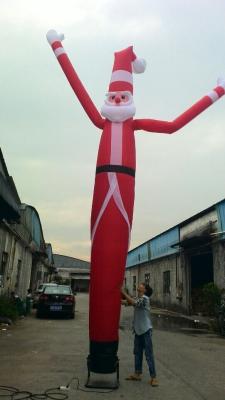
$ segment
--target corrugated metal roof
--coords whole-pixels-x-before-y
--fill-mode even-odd
[[[150,241],[151,258],[152,260],[161,257],[169,255],[176,253],[179,250],[170,246],[172,246],[179,241],[179,228],[178,226],[168,231],[158,236]]]
[[[56,254],[53,254],[54,260],[54,264],[56,268],[77,268],[81,269],[90,270],[90,263],[86,261],[75,258],[68,256]]]
[[[8,180],[5,179],[1,173],[0,174],[0,198],[2,202],[2,206],[0,212],[0,214],[1,218],[10,219],[17,220],[20,218],[19,205],[15,199],[9,184]]]
[[[19,206],[21,202],[12,177],[9,175],[5,161],[1,149],[0,150],[0,199],[1,203],[0,212],[0,218],[8,220],[19,221],[20,215]]]
[[[149,261],[152,259],[176,253],[178,250],[174,247],[170,247],[179,242],[180,229],[189,223],[207,214],[213,210],[217,210],[218,217],[220,222],[220,229],[225,232],[225,198],[219,202],[196,214],[176,225],[159,234],[145,242],[134,248],[128,252],[127,261],[127,268]],[[148,260],[147,257],[147,250],[148,245],[150,249]]]
[[[225,200],[221,202],[217,205],[217,210],[219,218],[220,229],[221,231],[225,231]],[[225,233],[223,236],[224,239],[225,235]]]
[[[201,211],[194,215],[171,227],[151,238],[130,250],[128,254],[134,250],[137,249],[144,244],[149,243],[149,241],[154,239],[159,236],[177,227],[181,228],[183,226],[201,216],[216,208],[221,204],[225,202],[225,199],[222,199],[222,200]]]
[[[145,243],[132,251],[129,252],[127,257],[127,261],[126,263],[127,267],[129,267],[146,262],[148,261],[150,257],[149,252],[149,242],[147,243]]]

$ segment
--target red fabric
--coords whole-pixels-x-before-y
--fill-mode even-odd
[[[136,57],[133,51],[133,46],[129,46],[129,47],[121,51],[117,52],[114,53],[115,58],[114,61],[113,71],[120,70],[125,70],[131,73],[132,73],[132,64],[131,64],[135,59]]]
[[[128,91],[132,93],[133,95],[133,85],[128,82],[120,81],[116,81],[111,83],[110,82],[109,88],[109,92],[124,91]]]
[[[121,302],[120,288],[123,282],[128,248],[128,241],[129,233],[128,226],[122,215],[116,205],[112,197],[101,219],[92,244],[91,261],[90,298],[90,310],[89,314],[90,332],[90,339],[93,341],[114,341],[118,340],[118,332]],[[99,173],[96,176],[93,200],[91,222],[92,229],[109,188],[108,177],[108,173]],[[130,224],[132,223],[134,196],[134,178],[128,175],[122,174],[117,174],[120,189],[125,208],[129,216]]]
[[[123,123],[123,131],[122,150],[123,148],[122,157],[122,165],[135,169],[136,165],[135,154],[135,143],[133,127],[132,128],[133,121],[131,118]],[[100,141],[98,154],[97,161],[97,166],[106,165],[110,164],[111,144],[111,127],[112,123],[106,119],[105,125]]]
[[[52,43],[52,47],[53,51],[57,49],[58,48],[63,47],[60,41],[55,41],[57,42]]]
[[[114,53],[114,59],[113,72],[116,71],[121,70],[126,71],[132,74],[132,63],[136,58],[136,56],[133,51],[133,46],[131,46],[121,51],[117,52]],[[117,81],[113,82],[110,82],[109,87],[109,92],[122,91],[129,91],[133,94],[133,84],[130,83],[125,81]]]
[[[223,87],[219,86],[218,85],[215,89],[214,87],[214,91],[216,91],[216,92],[220,98],[222,96],[225,94],[225,91]]]
[[[164,133],[168,133],[170,134],[176,132],[197,116],[212,104],[212,100],[208,96],[204,96],[201,100],[196,103],[172,122],[156,120],[152,119],[137,119],[133,121],[133,130],[143,130],[153,132]]]
[[[104,124],[104,120],[96,108],[79,78],[74,69],[67,55],[68,54],[63,54],[58,57],[58,60],[71,86],[79,100],[84,109],[91,120],[94,124],[96,126],[101,129],[103,128]]]

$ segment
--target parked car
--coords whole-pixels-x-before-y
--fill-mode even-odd
[[[71,318],[75,318],[75,297],[72,291],[70,286],[62,285],[53,285],[51,286],[46,286],[43,291],[40,295],[38,300],[36,316],[39,317],[52,314],[53,315],[62,315],[67,316]]]
[[[33,308],[37,308],[37,304],[39,299],[40,294],[43,293],[44,289],[47,287],[57,286],[57,284],[55,283],[43,283],[39,285],[34,294],[33,299]]]

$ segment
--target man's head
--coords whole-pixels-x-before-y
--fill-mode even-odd
[[[114,54],[114,61],[109,88],[109,92],[107,93],[107,97],[101,109],[101,114],[107,119],[113,122],[122,122],[134,116],[136,110],[133,101],[133,72],[138,73],[144,72],[146,65],[145,60],[137,58],[133,50],[133,45],[127,48]]]
[[[144,295],[149,296],[147,297],[151,297],[151,296],[153,292],[152,288],[147,284],[144,283],[140,283],[138,286],[137,290],[138,292],[138,296],[140,297]]]
[[[130,91],[116,91],[114,92],[109,92],[106,94],[106,98],[104,103],[101,109],[101,114],[106,118],[113,122],[122,122],[134,116],[136,111],[133,100],[133,97]]]

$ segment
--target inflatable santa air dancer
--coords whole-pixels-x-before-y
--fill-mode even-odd
[[[87,114],[96,127],[102,130],[97,160],[96,174],[91,217],[91,238],[92,242],[91,253],[90,308],[89,318],[90,340],[90,354],[89,359],[92,371],[106,373],[112,371],[114,367],[110,367],[117,360],[118,338],[118,329],[120,314],[120,305],[121,301],[120,288],[123,282],[127,255],[130,239],[133,212],[135,185],[135,145],[134,132],[139,130],[162,133],[171,134],[180,129],[225,94],[225,80],[219,80],[215,88],[172,122],[149,119],[133,119],[135,112],[135,108],[133,100],[133,72],[140,73],[144,71],[146,65],[144,60],[137,58],[131,46],[121,51],[116,52],[108,92],[100,114],[96,108],[78,77],[61,43],[63,36],[52,30],[47,33],[47,38],[71,86]]]

